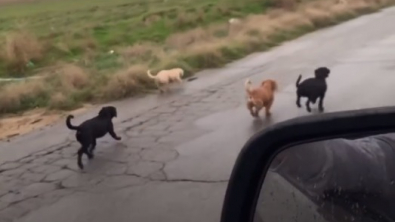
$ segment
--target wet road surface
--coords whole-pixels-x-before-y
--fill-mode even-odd
[[[357,19],[338,26],[310,34],[265,53],[254,54],[221,69],[202,72],[197,80],[188,83],[175,95],[161,96],[152,95],[142,99],[126,100],[112,103],[118,107],[119,117],[114,121],[117,133],[122,136],[123,141],[114,141],[109,135],[98,141],[95,159],[86,164],[85,173],[78,172],[75,154],[78,148],[73,132],[69,131],[63,123],[15,139],[8,143],[0,143],[0,221],[40,222],[44,221],[75,222],[139,221],[144,222],[168,221],[175,222],[212,222],[219,221],[222,203],[228,179],[237,154],[248,138],[258,130],[270,124],[298,116],[308,115],[305,109],[298,109],[295,104],[295,82],[298,75],[303,72],[304,78],[311,76],[317,66],[327,66],[333,70],[328,80],[329,89],[324,104],[326,112],[391,105],[395,105],[394,95],[395,71],[395,7]],[[272,78],[277,80],[280,87],[272,110],[273,116],[269,119],[254,120],[244,106],[245,97],[242,83],[247,76],[256,84],[263,79]],[[286,200],[292,196],[292,188],[275,176],[270,176],[271,181],[278,181],[282,186],[267,185],[266,193],[274,192],[281,195],[275,205],[271,205],[271,216],[266,216],[265,221],[288,221],[300,212],[315,214],[307,201],[301,200],[297,208],[284,208]],[[97,114],[97,109],[73,119],[74,125]]]

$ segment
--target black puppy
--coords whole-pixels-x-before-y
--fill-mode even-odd
[[[327,86],[326,79],[329,75],[330,71],[327,67],[321,67],[315,70],[315,78],[310,78],[305,80],[301,83],[300,83],[302,76],[302,75],[299,76],[296,83],[297,91],[297,99],[296,103],[299,108],[301,107],[300,102],[301,97],[307,97],[308,99],[306,103],[306,107],[308,112],[311,112],[310,103],[311,101],[314,105],[316,101],[319,97],[319,111],[322,112],[324,111],[323,102],[327,90]]]
[[[87,120],[78,126],[73,126],[71,123],[71,119],[75,117],[73,115],[69,115],[66,120],[66,124],[68,128],[72,130],[76,130],[76,137],[77,141],[81,144],[81,148],[78,151],[78,165],[80,169],[83,169],[82,159],[82,155],[85,153],[90,160],[94,157],[93,152],[95,148],[96,144],[96,139],[102,137],[108,133],[116,140],[121,140],[121,137],[119,137],[115,134],[112,121],[112,118],[117,117],[117,111],[115,107],[111,106],[107,106],[102,108],[99,112],[98,116],[91,119]]]

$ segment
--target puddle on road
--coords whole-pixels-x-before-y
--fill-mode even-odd
[[[17,136],[23,135],[32,131],[48,126],[52,125],[56,123],[61,119],[63,119],[66,113],[75,114],[81,113],[87,110],[90,106],[87,105],[82,108],[69,112],[58,112],[52,111],[52,112],[41,109],[26,112],[21,115],[16,116],[6,116],[0,119],[0,141],[7,140]]]

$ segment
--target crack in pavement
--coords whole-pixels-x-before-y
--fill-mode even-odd
[[[208,130],[197,131],[194,122],[198,119],[213,112],[213,103],[218,111],[236,107],[240,104],[239,98],[232,96],[237,91],[228,86],[226,90],[216,87],[212,87],[193,94],[177,96],[166,104],[161,104],[145,112],[123,121],[115,126],[117,131],[123,134],[122,142],[114,142],[109,138],[104,138],[98,141],[97,153],[92,161],[93,168],[86,171],[80,171],[77,167],[75,155],[79,144],[72,138],[68,137],[63,141],[14,161],[7,162],[0,165],[0,173],[9,171],[9,175],[0,175],[0,204],[5,196],[12,201],[6,208],[0,211],[0,220],[6,217],[7,208],[31,199],[45,199],[45,195],[54,191],[45,191],[45,186],[53,186],[55,191],[68,191],[60,194],[59,199],[76,192],[104,192],[116,189],[122,189],[145,185],[150,182],[173,183],[225,183],[229,180],[179,179],[169,179],[164,170],[166,164],[179,158],[180,154],[174,147],[195,138]],[[25,192],[28,197],[35,192],[40,193],[29,198],[23,198],[18,194],[11,191],[18,191]],[[28,190],[29,186],[37,184],[36,190]],[[43,206],[38,204],[36,208]],[[18,202],[13,202],[13,198]]]
[[[109,138],[104,138],[98,141],[97,157],[88,164],[85,172],[78,171],[75,155],[78,146],[73,137],[60,141],[55,145],[44,147],[44,150],[32,153],[18,160],[5,163],[0,166],[0,204],[10,202],[16,205],[32,199],[46,200],[52,193],[59,192],[58,199],[62,198],[72,193],[103,192],[145,185],[150,182],[167,183],[199,183],[220,184],[229,182],[222,176],[218,176],[214,179],[202,176],[185,176],[190,178],[183,178],[178,175],[169,177],[171,171],[165,172],[166,167],[171,161],[178,160],[184,157],[177,149],[180,145],[212,130],[213,129],[200,129],[195,124],[196,120],[207,115],[237,107],[245,101],[239,97],[243,89],[241,79],[248,77],[257,77],[264,72],[274,72],[266,77],[276,77],[290,85],[291,80],[279,74],[289,74],[290,70],[305,71],[312,65],[323,63],[329,66],[335,63],[342,63],[336,60],[342,53],[357,49],[362,42],[366,43],[375,38],[380,39],[384,31],[376,30],[374,38],[364,34],[358,39],[347,38],[340,41],[333,39],[323,49],[311,51],[311,48],[322,45],[322,39],[317,39],[304,48],[291,51],[285,50],[269,55],[254,57],[246,63],[240,62],[225,68],[229,70],[221,70],[221,74],[226,75],[225,71],[233,71],[218,84],[201,89],[193,89],[188,93],[161,100],[154,106],[120,122],[115,124],[116,131],[121,133],[124,140],[120,143],[114,142]],[[9,217],[1,204],[0,220]],[[35,207],[43,206],[38,203]],[[26,199],[26,196],[35,198]],[[34,139],[46,139],[37,137]],[[36,210],[31,207],[30,211]]]

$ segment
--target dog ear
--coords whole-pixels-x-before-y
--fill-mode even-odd
[[[101,117],[111,118],[116,117],[117,117],[117,111],[115,107],[111,106],[107,106],[105,107],[104,107],[100,110],[98,115]]]

